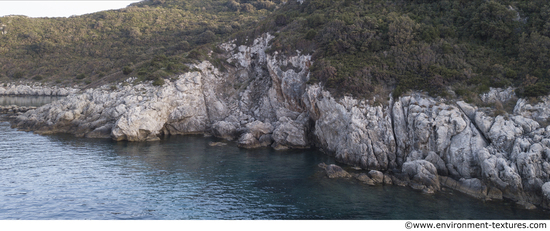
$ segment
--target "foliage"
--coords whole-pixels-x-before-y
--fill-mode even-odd
[[[550,93],[550,3],[545,0],[473,0],[469,1],[433,0],[305,0],[301,3],[297,1],[233,0],[150,0],[134,4],[124,9],[67,18],[29,18],[21,16],[1,17],[0,23],[5,24],[7,33],[0,36],[0,75],[12,79],[32,79],[39,75],[45,81],[71,83],[79,80],[65,77],[83,73],[87,81],[114,80],[136,74],[139,80],[151,80],[160,85],[164,78],[189,70],[189,65],[199,60],[209,60],[222,71],[229,65],[215,49],[214,43],[235,38],[237,45],[250,45],[255,37],[267,32],[275,35],[269,51],[287,55],[312,54],[310,83],[320,83],[337,95],[351,95],[365,97],[382,94],[398,96],[412,89],[425,91],[432,95],[445,96],[449,88],[465,99],[494,87],[516,86],[518,95],[533,97]]]
[[[225,39],[242,27],[247,27],[254,24],[260,16],[267,15],[277,7],[281,2],[241,0],[236,1],[218,0],[155,0],[139,2],[121,10],[113,10],[66,18],[30,18],[23,16],[12,16],[0,17],[0,24],[5,24],[6,34],[0,34],[0,72],[11,78],[32,80],[34,76],[41,75],[45,80],[68,84],[79,81],[76,79],[67,77],[82,73],[90,80],[97,81],[102,78],[113,81],[135,72],[146,71],[150,76],[160,68],[166,68],[165,72],[171,74],[183,71],[188,67],[183,64],[194,62],[185,58],[189,51],[199,46],[211,44]],[[161,54],[167,57],[166,61],[152,60]],[[234,8],[228,7],[232,2],[240,7]],[[201,54],[195,58],[205,58]]]
[[[312,54],[313,63],[310,83],[320,82],[337,95],[349,94],[361,97],[370,97],[377,88],[393,89],[393,95],[397,96],[411,89],[423,90],[433,95],[445,95],[449,87],[457,91],[472,91],[480,93],[494,87],[516,86],[520,95],[537,96],[550,93],[550,2],[541,0],[527,1],[493,0],[456,1],[444,0],[439,1],[427,0],[399,1],[364,0],[307,0],[302,3],[288,2],[278,11],[264,20],[263,25],[250,30],[248,35],[254,35],[266,31],[275,32],[277,36],[272,42],[270,51],[291,55],[298,50]]]
[[[130,66],[125,66],[122,71],[123,71],[124,76],[125,75],[129,75],[128,74],[132,73],[133,70],[132,69]]]

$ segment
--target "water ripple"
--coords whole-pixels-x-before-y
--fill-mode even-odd
[[[433,195],[426,195],[402,187],[371,187],[352,180],[331,180],[319,174],[317,164],[321,162],[333,163],[332,158],[312,150],[302,150],[282,152],[269,149],[243,150],[232,144],[224,147],[211,147],[207,144],[216,139],[193,136],[173,136],[159,142],[141,143],[118,142],[102,139],[81,139],[66,135],[43,136],[11,129],[7,122],[0,122],[0,215],[0,219],[470,219],[516,219],[529,218],[548,219],[548,213],[544,211],[526,211],[500,202],[485,202],[444,192]]]

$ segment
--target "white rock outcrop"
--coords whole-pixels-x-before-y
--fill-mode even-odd
[[[24,83],[20,84],[16,84],[11,83],[0,86],[0,95],[17,95],[40,96],[66,96],[70,94],[75,93],[80,90],[76,88],[63,87],[51,86],[44,86],[36,84],[26,84]]]
[[[153,86],[149,83],[132,85],[131,80],[117,85],[116,90],[106,87],[87,90],[20,115],[12,124],[19,128],[43,133],[68,132],[78,136],[110,138],[115,140],[152,141],[169,134],[209,134],[237,142],[240,147],[249,148],[270,146],[277,149],[317,147],[334,156],[338,161],[370,172],[355,175],[361,182],[406,185],[430,193],[437,192],[443,185],[483,199],[509,198],[526,207],[534,205],[550,208],[550,127],[540,127],[550,116],[550,97],[543,97],[540,103],[533,105],[522,99],[518,100],[513,114],[494,115],[491,108],[479,108],[462,101],[436,99],[417,92],[394,99],[390,97],[387,104],[374,105],[367,100],[360,100],[349,97],[335,98],[319,84],[308,85],[310,60],[310,55],[299,55],[288,57],[275,53],[271,55],[265,53],[272,35],[267,34],[254,40],[251,46],[237,46],[231,42],[220,45],[228,54],[228,63],[235,63],[235,67],[227,67],[228,71],[222,73],[207,61],[194,65],[195,71],[183,74],[161,86]],[[502,102],[514,99],[513,89],[494,89],[481,97],[488,102]]]

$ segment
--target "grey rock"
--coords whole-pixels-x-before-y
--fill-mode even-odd
[[[511,87],[509,87],[505,89],[497,88],[490,88],[490,91],[486,93],[480,95],[481,100],[486,103],[505,102],[512,99],[517,99],[514,91],[515,89]]]
[[[433,164],[427,161],[423,160],[417,160],[413,161],[404,163],[402,171],[407,174],[411,180],[411,187],[418,190],[422,190],[429,193],[433,193],[440,190],[440,184],[437,172],[437,170]]]
[[[384,174],[381,172],[376,170],[372,170],[368,172],[368,173],[370,177],[373,181],[376,184],[380,184],[384,183]]]
[[[359,174],[355,174],[354,177],[358,180],[366,184],[371,185],[375,185],[375,183],[367,174],[363,173]]]
[[[455,189],[462,192],[475,197],[480,198],[482,199],[486,197],[487,193],[487,188],[480,180],[476,178],[466,179],[463,178],[458,181],[457,187]]]
[[[279,121],[282,123],[273,131],[272,137],[275,143],[273,147],[301,148],[308,148],[309,144],[307,138],[306,128],[304,125],[291,120],[286,117]]]
[[[391,176],[387,174],[384,174],[383,179],[383,183],[386,185],[392,185],[393,183]]]
[[[21,129],[46,134],[62,132],[90,138],[111,138],[115,140],[152,141],[168,134],[210,134],[228,140],[236,140],[240,147],[258,147],[271,146],[277,149],[319,147],[343,164],[393,174],[370,180],[386,184],[405,185],[427,192],[436,192],[442,183],[486,199],[508,198],[515,201],[548,207],[543,191],[544,183],[550,181],[550,127],[542,128],[550,116],[550,96],[539,98],[539,103],[530,103],[524,99],[518,99],[513,114],[495,117],[492,108],[480,108],[463,102],[430,97],[420,92],[414,92],[395,99],[379,94],[376,99],[388,99],[389,103],[375,104],[373,99],[357,99],[347,96],[335,98],[319,84],[308,85],[311,55],[284,56],[277,53],[269,54],[265,52],[273,36],[266,34],[253,40],[251,46],[237,45],[233,42],[221,44],[220,48],[228,52],[228,61],[237,64],[222,73],[207,61],[192,66],[193,71],[171,78],[162,86],[153,86],[149,81],[133,85],[133,78],[116,85],[116,90],[109,85],[76,93],[77,89],[35,86],[28,84],[10,85],[0,88],[0,94],[28,94],[49,95],[70,94],[66,98],[23,113],[12,108],[6,110],[17,116],[12,125]],[[492,89],[489,93],[479,96],[487,103],[514,100],[513,89]]]
[[[327,165],[324,163],[320,163],[319,166],[320,168],[324,169],[325,173],[326,173],[327,177],[332,178],[347,178],[351,177],[351,175],[340,167],[336,165],[333,164]]]
[[[550,182],[547,182],[543,184],[541,188],[542,194],[542,203],[544,207],[550,207]]]
[[[262,135],[259,139],[260,145],[263,147],[267,147],[272,145],[273,141],[272,136],[271,138],[271,134],[266,134]]]
[[[245,133],[239,138],[238,143],[237,141],[239,147],[247,148],[251,149],[252,148],[256,148],[261,147],[261,145],[260,143],[252,133]]]
[[[215,136],[226,139],[227,140],[233,140],[237,132],[237,130],[236,126],[232,123],[224,121],[218,121],[212,125],[212,132]]]
[[[16,95],[39,96],[66,96],[75,93],[80,90],[76,88],[65,87],[49,86],[41,85],[34,83],[21,83],[17,84],[9,83],[4,86],[0,86],[0,95]]]

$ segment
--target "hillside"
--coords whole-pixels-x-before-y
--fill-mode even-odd
[[[550,90],[550,4],[544,0],[526,1],[499,0],[453,1],[310,0],[285,2],[217,0],[197,1],[156,0],[137,3],[123,10],[102,12],[72,18],[42,18],[8,17],[0,18],[0,23],[4,24],[6,33],[0,36],[0,81],[24,80],[53,81],[66,84],[77,83],[109,82],[131,75],[145,79],[158,80],[186,70],[187,66],[182,64],[208,58],[219,67],[224,59],[210,58],[203,54],[211,50],[218,51],[213,44],[233,38],[242,44],[268,31],[275,36],[270,51],[288,54],[299,52],[313,54],[310,83],[320,82],[335,95],[351,94],[358,97],[387,96],[391,91],[396,96],[410,89],[424,90],[432,95],[453,96],[453,92],[469,101],[476,101],[478,93],[485,92],[491,87],[516,86],[518,95],[530,97],[548,94]]]
[[[213,42],[224,40],[235,31],[248,27],[276,8],[277,4],[272,2],[254,1],[242,4],[232,1],[220,0],[160,1],[142,1],[120,10],[106,11],[80,16],[65,18],[30,18],[23,16],[10,16],[0,18],[0,24],[3,28],[0,34],[0,81],[6,82],[23,80],[55,82],[66,85],[77,84],[88,84],[102,80],[111,81],[138,75],[143,79],[156,79],[169,76],[186,70],[187,66],[183,65],[201,57],[206,50],[211,50]]]
[[[449,86],[460,96],[472,101],[479,93],[488,91],[490,87],[518,87],[517,93],[521,96],[536,96],[548,94],[550,89],[550,5],[548,1],[481,1],[387,1],[367,0],[355,1],[309,0],[302,3],[287,4],[273,16],[272,20],[265,23],[266,27],[274,26],[278,32],[272,49],[292,54],[296,49],[313,55],[312,82],[321,82],[338,95],[347,94],[364,97],[393,90],[396,97],[409,89],[425,90],[433,95],[450,96],[446,90]]]

